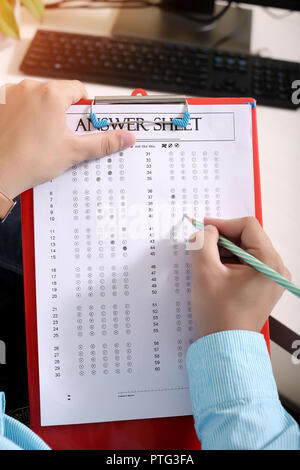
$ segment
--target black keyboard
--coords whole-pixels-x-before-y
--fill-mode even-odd
[[[22,71],[29,75],[48,77],[70,79],[152,90],[183,94],[190,96],[235,97],[239,96],[252,97],[260,104],[284,108],[297,109],[300,105],[292,102],[292,82],[300,79],[300,63],[270,59],[254,56],[186,45],[125,37],[103,37],[52,31],[38,30],[20,67]]]

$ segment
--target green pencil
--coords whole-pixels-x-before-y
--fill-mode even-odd
[[[289,291],[295,295],[300,299],[300,288],[280,274],[238,246],[221,235],[219,235],[218,245],[223,247],[227,249],[242,260],[258,271],[270,278]],[[203,230],[205,225],[201,222],[186,215],[183,215],[199,230]]]

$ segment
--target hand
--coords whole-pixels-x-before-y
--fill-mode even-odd
[[[197,325],[200,337],[219,331],[240,329],[260,332],[269,315],[282,294],[284,289],[275,282],[248,265],[241,262],[226,250],[217,246],[219,232],[248,252],[290,280],[291,275],[283,263],[279,255],[275,250],[270,240],[256,219],[251,216],[239,219],[225,220],[208,218],[204,220],[205,225],[203,249],[191,251],[193,283],[192,288],[192,308],[194,319]],[[203,233],[197,232],[190,241],[192,242],[203,239]]]
[[[87,98],[87,93],[83,85],[77,81],[61,81],[41,82],[26,79],[16,85],[6,85],[6,104],[0,104],[0,189],[12,199],[25,190],[56,177],[72,166],[82,161],[114,153],[135,144],[135,137],[131,132],[124,130],[114,130],[99,134],[92,134],[84,136],[75,136],[67,125],[65,113],[69,106],[83,98]]]

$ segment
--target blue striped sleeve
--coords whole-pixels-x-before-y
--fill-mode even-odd
[[[0,450],[48,450],[50,449],[44,441],[26,426],[12,417],[5,415],[5,397],[3,392],[0,392]]]
[[[233,330],[215,333],[204,337],[192,344],[188,350],[186,359],[196,431],[203,449],[300,449],[300,434],[298,425],[282,406],[280,402],[268,352],[263,335],[251,331],[241,330]]]

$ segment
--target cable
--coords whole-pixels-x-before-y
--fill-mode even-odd
[[[238,34],[239,34],[246,24],[247,20],[247,17],[245,16],[242,22],[237,25],[230,33],[216,41],[212,46],[213,48],[217,48],[221,46],[221,45],[234,37]]]
[[[224,6],[224,7],[218,14],[209,16],[205,18],[199,14],[199,15],[186,12],[182,12],[183,16],[187,18],[200,24],[212,24],[214,23],[222,17],[228,10],[233,2],[233,0],[227,0],[227,5]]]

